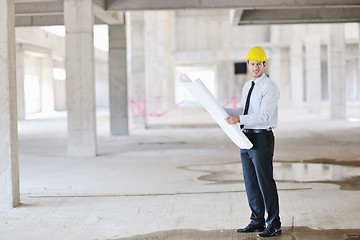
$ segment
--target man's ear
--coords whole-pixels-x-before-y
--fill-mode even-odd
[[[264,69],[266,66],[266,62],[263,62]]]

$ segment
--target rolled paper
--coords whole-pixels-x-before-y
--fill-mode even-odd
[[[182,84],[198,101],[206,110],[212,117],[221,128],[227,135],[239,148],[246,149],[252,149],[253,145],[240,129],[239,123],[232,125],[228,124],[225,119],[228,115],[227,113],[199,78],[193,81],[185,74],[181,74],[179,80]]]

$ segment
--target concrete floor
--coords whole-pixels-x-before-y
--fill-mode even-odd
[[[19,138],[21,206],[11,210],[0,210],[0,239],[12,240],[23,239],[170,239],[256,239],[256,234],[237,234],[232,231],[248,224],[250,215],[243,183],[238,149],[218,127],[198,128],[172,128],[132,129],[130,136],[109,137],[108,117],[105,112],[98,115],[98,156],[91,158],[71,158],[66,155],[66,119],[63,113],[58,113],[49,117],[19,121]],[[328,121],[325,115],[309,115],[304,111],[280,110],[280,122],[276,131],[275,177],[279,190],[281,219],[283,226],[283,236],[271,239],[360,239],[360,122],[356,115],[360,112],[357,106],[351,121]],[[167,122],[162,118],[162,127]],[[204,123],[213,123],[211,119]]]

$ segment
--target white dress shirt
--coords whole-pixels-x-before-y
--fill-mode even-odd
[[[278,102],[280,95],[279,89],[275,83],[271,80],[263,73],[260,77],[255,80],[254,79],[255,85],[251,95],[249,109],[247,115],[243,115],[244,110],[248,93],[251,86],[251,81],[246,82],[243,88],[241,101],[240,108],[235,109],[225,108],[225,111],[230,115],[238,115],[240,118],[240,124],[244,125],[244,129],[261,129],[276,128],[278,120]]]

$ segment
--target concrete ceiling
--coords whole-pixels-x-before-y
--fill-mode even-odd
[[[304,23],[331,23],[360,22],[360,0],[251,0],[253,1],[245,0],[94,0],[94,11],[96,24],[104,23],[109,24],[124,24],[124,18],[123,12],[128,11],[153,10],[163,10],[168,9],[172,10],[191,9],[213,9],[215,8],[231,10],[232,23],[235,25],[254,24],[271,24]],[[31,26],[64,25],[63,14],[63,0],[15,0],[16,26]]]

